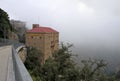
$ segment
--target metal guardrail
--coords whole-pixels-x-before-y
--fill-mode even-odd
[[[18,48],[21,46],[23,46],[24,48],[25,45],[21,43],[17,42],[13,40],[5,39],[0,38],[0,46],[11,45],[12,45],[12,50],[11,48],[12,52],[12,56],[11,54],[8,59],[9,59],[8,64],[8,68],[7,81],[33,81],[30,75],[24,65],[18,54],[17,49]]]
[[[24,65],[17,53],[14,47],[12,48],[13,60],[13,67],[14,65],[13,69],[14,67],[15,77],[15,81],[33,81],[30,75]]]
[[[7,81],[15,81],[15,72],[13,66],[14,68],[13,61],[13,53],[10,53],[8,60],[8,67],[7,71],[8,69],[7,76]],[[12,48],[12,46],[10,47]],[[12,49],[10,50],[12,51]]]
[[[14,40],[12,40],[0,38],[0,46],[9,45],[14,45],[14,47],[15,49],[22,45],[24,45],[24,44]]]

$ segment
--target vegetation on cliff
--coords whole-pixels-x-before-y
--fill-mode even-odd
[[[42,53],[39,53],[41,52],[34,48],[27,48],[27,54],[28,52],[27,57],[27,58],[25,62],[25,65],[28,70],[30,73],[34,81],[40,81],[40,74],[39,71],[40,73],[41,63],[40,65]]]
[[[10,23],[8,14],[6,13],[8,12],[6,12],[0,8],[0,38],[8,38],[9,34],[8,36],[9,31],[12,31],[13,29],[13,28]]]
[[[82,81],[80,80],[85,81],[96,81],[94,80],[99,81],[118,81],[120,80],[116,80],[115,76],[114,75],[108,76],[105,70],[105,69],[107,65],[107,64],[104,60],[98,59],[94,59],[82,60],[81,63],[83,63],[79,66],[71,59],[73,56],[72,52],[68,49],[73,45],[68,45],[66,46],[62,44],[60,49],[53,54],[53,57],[50,58],[46,60],[44,64],[41,65],[40,62],[41,57],[40,59],[41,55],[42,57],[41,53],[38,52],[38,50],[34,49],[29,50],[28,57],[25,63],[25,64],[31,75],[34,81]],[[116,75],[119,76],[119,75],[120,74]]]
[[[0,38],[8,39],[13,40],[19,41],[20,42],[25,43],[25,33],[27,28],[26,27],[26,23],[21,21],[11,20],[10,22],[9,17],[7,13],[8,12],[6,12],[0,8]]]

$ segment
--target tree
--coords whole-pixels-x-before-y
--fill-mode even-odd
[[[27,58],[25,62],[25,65],[26,67],[30,73],[34,81],[41,81],[40,78],[40,72],[39,74],[40,70],[42,57],[42,53],[38,50],[35,48],[27,48]]]
[[[116,71],[115,78],[118,80],[116,81],[120,81],[120,69],[117,73]]]
[[[43,81],[80,81],[79,74],[79,70],[73,60],[71,60],[72,53],[71,52],[69,49],[72,45],[70,45],[66,46],[62,44],[60,49],[54,53],[52,58],[50,58],[47,60],[46,60],[45,64],[41,67],[41,71],[40,73]]]
[[[8,35],[8,31],[10,30],[11,32],[13,28],[12,27],[10,23],[9,18],[7,12],[6,12],[0,8],[0,38],[6,38]]]
[[[71,59],[73,55],[71,51],[68,49],[73,45],[69,45],[69,43],[66,47],[64,44],[61,44],[61,48],[57,51],[54,54],[53,52],[53,56],[47,59],[44,64],[40,65],[36,65],[40,62],[37,61],[37,59],[41,59],[35,54],[37,53],[38,55],[39,53],[40,52],[36,53],[38,52],[35,50],[28,51],[31,52],[28,56],[29,56],[27,60],[27,64],[26,66],[28,69],[34,80],[35,81],[115,81],[114,77],[109,77],[105,72],[105,70],[104,70],[107,65],[107,64],[104,60],[100,59],[91,59],[91,58],[87,60],[83,60],[81,61],[82,65],[78,66],[77,66],[75,62]]]
[[[105,74],[104,70],[107,65],[107,64],[104,60],[100,59],[101,60],[97,59],[93,59],[89,58],[89,60],[82,60],[81,62],[83,65],[82,69],[81,67],[80,75],[81,79],[87,81],[95,81],[93,80],[97,79],[97,81],[107,81],[106,75],[103,74]]]

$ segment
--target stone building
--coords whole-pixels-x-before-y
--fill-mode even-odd
[[[26,45],[29,47],[34,47],[41,51],[43,55],[43,63],[47,58],[52,57],[52,53],[57,50],[58,50],[59,42],[59,32],[49,27],[43,27],[38,25],[40,24],[33,24],[33,28],[32,29],[27,31],[26,34]]]

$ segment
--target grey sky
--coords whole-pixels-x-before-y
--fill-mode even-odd
[[[86,50],[79,50],[79,52],[86,53],[86,51],[87,50],[87,51],[88,55],[90,52],[95,54],[96,53],[97,54],[98,52],[103,53],[101,54],[106,54],[106,52],[104,53],[99,51],[101,50],[104,48],[105,52],[107,50],[113,54],[115,55],[116,54],[120,53],[120,0],[0,0],[0,7],[5,10],[9,14],[10,18],[27,22],[27,26],[30,28],[33,26],[30,26],[34,23],[38,23],[43,26],[49,26],[54,28],[60,32],[60,40],[64,42],[67,42],[72,43],[76,45],[76,48],[78,45],[80,49],[86,49]],[[88,49],[88,48],[92,50],[92,52],[87,49]]]
[[[94,57],[103,58],[107,59],[110,63],[115,68],[120,65],[120,59],[119,61],[120,53],[120,4],[120,0],[0,0],[0,7],[8,13],[11,19],[19,20],[24,21],[27,23],[27,28],[32,28],[32,24],[34,23],[38,23],[43,26],[49,26],[59,31],[60,33],[60,41],[71,43],[73,43],[75,47],[73,48],[74,53],[80,54],[79,55],[80,59],[93,56]]]

